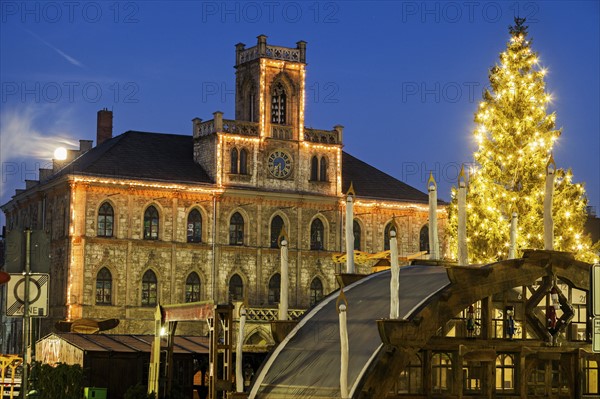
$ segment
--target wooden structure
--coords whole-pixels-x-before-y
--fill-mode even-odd
[[[600,354],[592,353],[589,314],[590,264],[576,261],[570,253],[528,250],[521,258],[485,265],[458,266],[425,260],[400,269],[400,319],[389,320],[389,272],[385,271],[368,276],[343,288],[349,301],[348,324],[350,354],[348,381],[350,398],[549,398],[562,399],[597,398],[600,393]],[[332,294],[306,314],[265,362],[250,392],[249,398],[320,398],[339,397],[339,347]]]

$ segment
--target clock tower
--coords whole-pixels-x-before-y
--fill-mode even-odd
[[[333,196],[341,195],[342,126],[336,126],[331,131],[304,127],[305,104],[306,42],[298,41],[295,48],[268,45],[266,35],[259,35],[256,46],[248,48],[242,43],[236,44],[236,89],[235,120],[223,119],[222,112],[215,112],[213,123],[194,119],[195,158],[215,180],[217,184],[230,187],[237,186],[287,192],[302,192]],[[214,151],[215,155],[205,154]]]

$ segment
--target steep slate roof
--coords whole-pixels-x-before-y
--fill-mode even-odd
[[[128,131],[118,136],[114,137],[80,156],[51,178],[69,173],[76,173],[126,178],[159,180],[196,183],[214,183],[201,166],[195,163],[193,159],[193,142],[191,136],[133,131]]]
[[[49,179],[71,173],[138,179],[145,179],[195,183],[214,184],[202,167],[194,162],[192,136],[134,131],[128,131],[93,148],[76,159]],[[343,151],[342,168],[343,168],[342,183],[343,191],[346,192],[351,181],[358,197],[426,203],[429,199],[426,194],[404,183]]]

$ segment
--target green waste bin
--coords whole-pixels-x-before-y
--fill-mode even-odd
[[[88,387],[84,387],[84,399],[106,399],[107,397],[107,388]]]

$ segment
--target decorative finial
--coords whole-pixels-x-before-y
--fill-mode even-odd
[[[459,187],[465,187],[466,185],[466,175],[464,169],[464,165],[465,164],[461,165],[461,169],[458,178],[458,183]]]
[[[345,306],[344,310],[346,310],[348,306],[348,302],[345,295],[343,288],[341,288],[340,291],[340,293],[336,301],[336,308],[338,313],[340,313],[340,309],[341,301]]]
[[[433,175],[432,171],[430,171],[430,175],[428,181],[428,187],[429,191],[432,191],[433,189],[437,189],[437,184]]]
[[[285,230],[285,226],[284,228],[283,226],[277,240],[279,248],[280,246],[281,248],[281,244],[283,240],[288,241],[287,238],[287,234]]]
[[[547,175],[554,174],[556,170],[556,164],[553,157],[553,155],[551,152],[550,157],[546,166],[546,171]]]
[[[354,198],[356,195],[354,191],[353,184],[353,182],[351,182],[347,192],[346,195],[348,196],[352,196]]]

